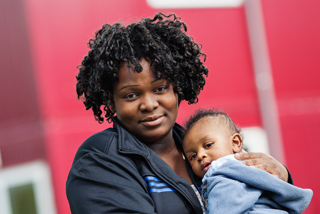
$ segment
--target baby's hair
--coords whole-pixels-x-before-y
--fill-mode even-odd
[[[235,125],[235,124],[231,118],[224,112],[220,110],[214,109],[199,109],[192,115],[190,117],[185,123],[185,129],[186,127],[185,135],[191,129],[196,122],[205,117],[219,117],[219,122],[224,122],[229,128],[232,133],[237,133],[241,135],[241,129]]]
[[[99,123],[103,122],[105,117],[109,123],[116,112],[114,112],[113,99],[113,84],[119,81],[118,72],[119,68],[122,63],[127,63],[129,68],[138,73],[142,71],[142,67],[139,62],[143,57],[149,62],[156,79],[165,79],[173,85],[174,92],[178,95],[179,102],[186,100],[190,104],[197,103],[199,94],[205,84],[205,78],[208,74],[208,69],[204,66],[202,61],[205,61],[206,56],[201,50],[201,45],[194,42],[192,38],[186,35],[187,28],[185,23],[181,21],[175,14],[166,15],[158,12],[153,19],[145,18],[138,22],[125,26],[120,23],[116,23],[112,25],[106,24],[101,29],[97,31],[94,38],[89,40],[88,45],[90,49],[87,56],[85,56],[80,66],[78,66],[79,72],[76,77],[77,81],[76,88],[78,98],[82,100],[87,110],[92,109],[94,116]]]

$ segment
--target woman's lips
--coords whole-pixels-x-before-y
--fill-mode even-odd
[[[205,174],[207,172],[210,167],[211,163],[210,162],[206,162],[202,164],[201,163],[201,168],[204,172]]]
[[[141,121],[139,122],[145,126],[151,127],[159,125],[163,121],[164,117],[163,115],[152,115],[154,116],[149,116],[141,120]]]

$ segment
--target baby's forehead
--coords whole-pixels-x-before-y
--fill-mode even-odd
[[[195,121],[195,126],[198,122],[207,127],[209,127],[219,132],[224,132],[228,135],[230,135],[234,134],[234,132],[232,128],[232,125],[229,119],[224,115],[212,115],[202,118],[196,122]],[[203,119],[202,121],[200,120]]]
[[[209,137],[212,141],[212,138],[217,134],[221,134],[225,137],[231,136],[233,133],[228,123],[229,123],[227,119],[222,115],[208,115],[194,122],[185,135],[183,142],[184,146],[188,150],[189,147],[195,146],[202,143],[208,139]]]
[[[197,138],[202,137],[199,135],[206,135],[209,133],[207,132],[215,131],[212,133],[219,133],[223,132],[228,135],[232,135],[233,133],[229,120],[223,115],[209,115],[204,117],[203,117],[193,123],[187,131],[185,137],[186,138],[194,137],[196,136]]]
[[[202,123],[211,126],[218,126],[219,128],[223,128],[230,129],[230,122],[226,116],[222,115],[209,115],[207,116],[202,118],[195,122],[194,125],[196,125]]]

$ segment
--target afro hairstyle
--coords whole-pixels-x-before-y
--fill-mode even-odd
[[[138,73],[142,71],[142,67],[139,62],[143,58],[149,61],[156,79],[160,79],[164,78],[173,85],[174,92],[178,95],[179,103],[183,100],[187,100],[189,104],[197,103],[199,94],[205,84],[205,76],[208,77],[208,70],[203,64],[207,56],[201,50],[201,45],[194,42],[192,38],[185,33],[187,30],[186,24],[179,19],[175,14],[166,15],[158,12],[153,18],[145,18],[138,22],[124,26],[120,23],[116,23],[112,25],[106,24],[99,30],[95,33],[95,37],[89,40],[88,45],[90,49],[88,53],[83,59],[81,65],[78,66],[79,72],[75,79],[77,80],[76,89],[78,99],[82,100],[87,110],[92,109],[94,116],[99,123],[103,122],[105,118],[109,123],[114,115],[112,95],[113,93],[113,84],[119,80],[117,74],[121,63],[127,63],[129,68]]]

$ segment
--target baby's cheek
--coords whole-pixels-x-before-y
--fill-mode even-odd
[[[196,168],[195,164],[191,164],[191,167],[194,173],[195,172],[196,173],[197,172],[197,168]]]
[[[201,170],[201,166],[198,164],[194,164],[196,165],[192,166],[193,172],[199,177],[203,177],[203,171]]]

